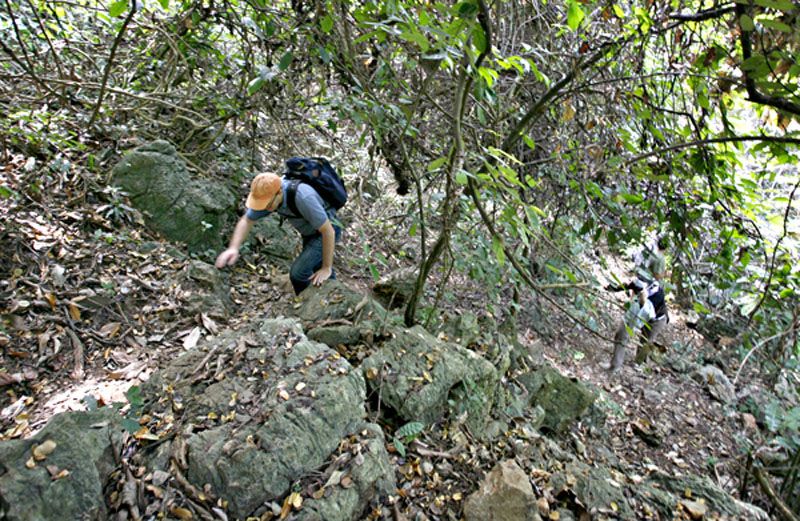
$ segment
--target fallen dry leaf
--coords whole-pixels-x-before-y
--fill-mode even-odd
[[[186,337],[183,342],[183,346],[185,350],[190,350],[196,347],[200,339],[202,331],[199,327],[195,327]]]
[[[111,322],[106,324],[100,329],[99,334],[105,338],[112,338],[118,334],[121,328],[121,324],[118,322]]]
[[[81,312],[77,305],[75,303],[71,302],[69,304],[69,312],[72,319],[76,321],[80,321],[81,317]]]
[[[206,314],[202,313],[201,316],[201,321],[205,329],[210,333],[216,335],[218,332],[219,328],[215,321],[208,317]]]
[[[184,521],[193,519],[193,513],[187,509],[180,507],[172,507],[169,512],[176,517]]]
[[[694,501],[685,499],[680,501],[682,507],[689,515],[693,519],[702,519],[708,511],[707,505],[701,501]]]
[[[36,461],[41,461],[47,458],[55,449],[57,445],[55,441],[51,440],[47,440],[42,443],[38,445],[34,445],[32,449],[32,453],[33,457]]]

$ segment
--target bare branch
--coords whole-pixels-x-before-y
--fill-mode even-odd
[[[128,15],[124,21],[112,45],[108,61],[105,68],[97,101],[95,107],[88,123],[87,128],[91,128],[97,117],[102,104],[111,69],[113,65],[115,55],[124,33],[128,25],[132,19],[137,9],[137,2],[132,2],[130,10]]]

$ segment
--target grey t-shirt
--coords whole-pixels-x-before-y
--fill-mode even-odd
[[[289,181],[284,178],[281,184],[283,200],[276,212],[283,217],[304,236],[315,235],[326,220],[330,220],[334,225],[339,226],[339,222],[336,218],[336,210],[328,206],[314,188],[304,183],[298,183],[295,195],[295,204],[300,215],[296,217],[288,207],[286,194]],[[268,210],[257,211],[248,208],[245,215],[250,220],[259,220],[273,213]]]

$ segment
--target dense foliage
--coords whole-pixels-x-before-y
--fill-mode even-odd
[[[405,311],[407,324],[424,318],[419,306],[434,308],[454,272],[480,282],[498,313],[517,310],[532,291],[534,305],[555,305],[563,314],[601,337],[592,309],[600,284],[578,259],[593,259],[599,247],[621,252],[662,233],[670,238],[674,298],[705,317],[723,317],[736,341],[731,345],[745,372],[763,372],[775,383],[797,368],[800,273],[798,266],[798,146],[800,142],[800,5],[789,0],[763,0],[712,3],[691,1],[614,3],[583,0],[544,2],[466,0],[455,3],[419,1],[111,0],[1,0],[0,11],[0,132],[5,157],[15,153],[49,165],[52,172],[68,172],[74,163],[100,175],[109,150],[125,148],[134,139],[162,138],[172,141],[197,172],[243,178],[253,168],[278,165],[280,158],[305,150],[343,155],[349,147],[365,150],[392,173],[407,210],[402,226],[418,243],[419,272],[415,295]],[[797,453],[799,413],[775,410],[772,433]],[[33,197],[53,180],[33,177],[0,187],[1,198]],[[124,202],[96,176],[84,181],[107,199],[109,216],[124,219]],[[220,158],[238,168],[222,172]]]

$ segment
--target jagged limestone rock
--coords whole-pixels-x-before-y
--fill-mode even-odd
[[[574,379],[566,378],[553,368],[546,367],[533,372],[521,375],[517,379],[530,392],[530,405],[540,405],[545,411],[546,415],[542,426],[554,432],[560,432],[566,429],[573,421],[582,416],[594,401],[596,397],[583,385]]]
[[[310,340],[323,343],[334,349],[340,345],[350,346],[358,344],[363,339],[370,336],[369,331],[362,332],[358,327],[345,325],[337,325],[335,326],[325,326],[315,328],[309,331],[307,335]]]
[[[112,171],[112,182],[128,194],[133,205],[143,212],[147,225],[170,240],[187,244],[192,251],[217,250],[222,244],[224,227],[235,218],[236,196],[222,184],[191,176],[184,161],[171,144],[165,141],[156,141],[140,146],[125,154]]]
[[[371,387],[379,392],[383,402],[394,410],[406,421],[435,422],[448,413],[459,415],[467,412],[467,423],[473,431],[480,433],[494,403],[499,374],[491,364],[475,353],[459,345],[440,341],[421,327],[417,326],[410,329],[391,328],[391,338],[383,343],[376,353],[364,360],[361,367]]]
[[[683,476],[673,476],[661,473],[655,473],[644,483],[649,487],[643,490],[644,494],[639,494],[639,499],[650,499],[645,495],[648,491],[653,496],[660,499],[651,503],[665,516],[671,519],[680,513],[678,509],[678,498],[684,498],[686,490],[690,490],[692,499],[697,500],[702,498],[708,507],[708,518],[716,518],[720,515],[727,516],[733,519],[744,519],[756,521],[768,521],[771,517],[760,508],[748,503],[737,500],[716,485],[706,476],[687,475]],[[654,495],[652,490],[662,490],[675,496],[675,500],[669,505],[662,494]]]
[[[287,223],[281,223],[279,218],[274,216],[256,221],[249,235],[248,243],[253,245],[253,250],[267,257],[270,264],[288,270],[298,253],[301,245],[300,235]]]
[[[550,478],[549,483],[555,491],[571,490],[577,499],[586,509],[593,519],[603,515],[618,517],[622,519],[634,519],[633,512],[628,503],[624,493],[623,484],[614,480],[607,468],[596,466],[590,466],[577,460],[567,464],[564,469],[553,474]]]
[[[464,506],[464,516],[467,521],[483,521],[487,520],[502,521],[537,521],[541,519],[537,510],[535,496],[527,474],[512,460],[506,460],[498,464],[489,472],[477,491],[468,497]]]
[[[232,305],[227,285],[224,279],[225,274],[210,264],[197,260],[193,260],[188,263],[180,278],[181,290],[181,298],[184,303],[186,313],[190,315],[196,315],[204,313],[212,317],[224,318],[228,316]]]
[[[290,302],[283,314],[290,316],[296,316],[309,332],[315,327],[334,325],[360,325],[364,323],[373,324],[376,329],[385,321],[389,323],[393,321],[394,316],[387,316],[387,311],[376,301],[351,289],[337,280],[329,280],[319,287],[311,285],[298,296],[296,303]]]
[[[417,267],[406,267],[388,273],[381,277],[373,286],[373,294],[386,308],[395,309],[402,307],[407,303],[413,292],[417,277]]]
[[[157,373],[142,388],[147,401],[146,410],[154,414],[177,409],[192,425],[191,434],[184,437],[186,452],[186,478],[200,490],[208,484],[213,495],[228,501],[228,511],[233,517],[244,519],[266,502],[280,500],[296,480],[319,469],[337,448],[342,439],[359,429],[365,415],[365,384],[360,372],[327,346],[307,340],[298,321],[291,319],[273,319],[238,330],[224,332],[207,345],[186,353]],[[386,456],[378,451],[373,457]],[[388,460],[379,464],[388,466]]]
[[[325,495],[319,499],[311,499],[304,502],[303,508],[297,515],[296,521],[349,521],[360,518],[360,515],[371,500],[394,493],[396,489],[394,469],[390,464],[383,433],[379,427],[373,424],[367,424],[360,432],[359,438],[365,438],[356,449],[348,447],[349,451],[343,463],[341,457],[336,459],[333,464],[334,470],[327,474],[329,483],[336,481],[334,474],[338,473],[338,483],[325,487]],[[351,484],[347,487],[340,486],[342,478],[348,478]]]
[[[466,347],[478,341],[481,335],[481,326],[479,325],[477,316],[473,313],[469,312],[464,312],[454,315],[449,313],[445,316],[442,331],[448,336],[448,340],[462,345]]]
[[[734,387],[724,372],[716,366],[704,366],[695,371],[692,375],[693,379],[705,387],[712,397],[725,404],[733,403],[736,399],[736,392]]]
[[[116,410],[106,408],[91,412],[69,412],[56,415],[39,433],[29,439],[0,442],[0,518],[10,521],[61,521],[67,519],[106,519],[106,505],[103,493],[104,484],[115,467],[123,440],[120,416]],[[31,457],[34,446],[43,444],[47,439],[55,443],[55,449],[41,461],[35,461],[35,467],[29,468],[25,465]],[[57,475],[65,470],[69,474],[54,480],[53,474]]]

